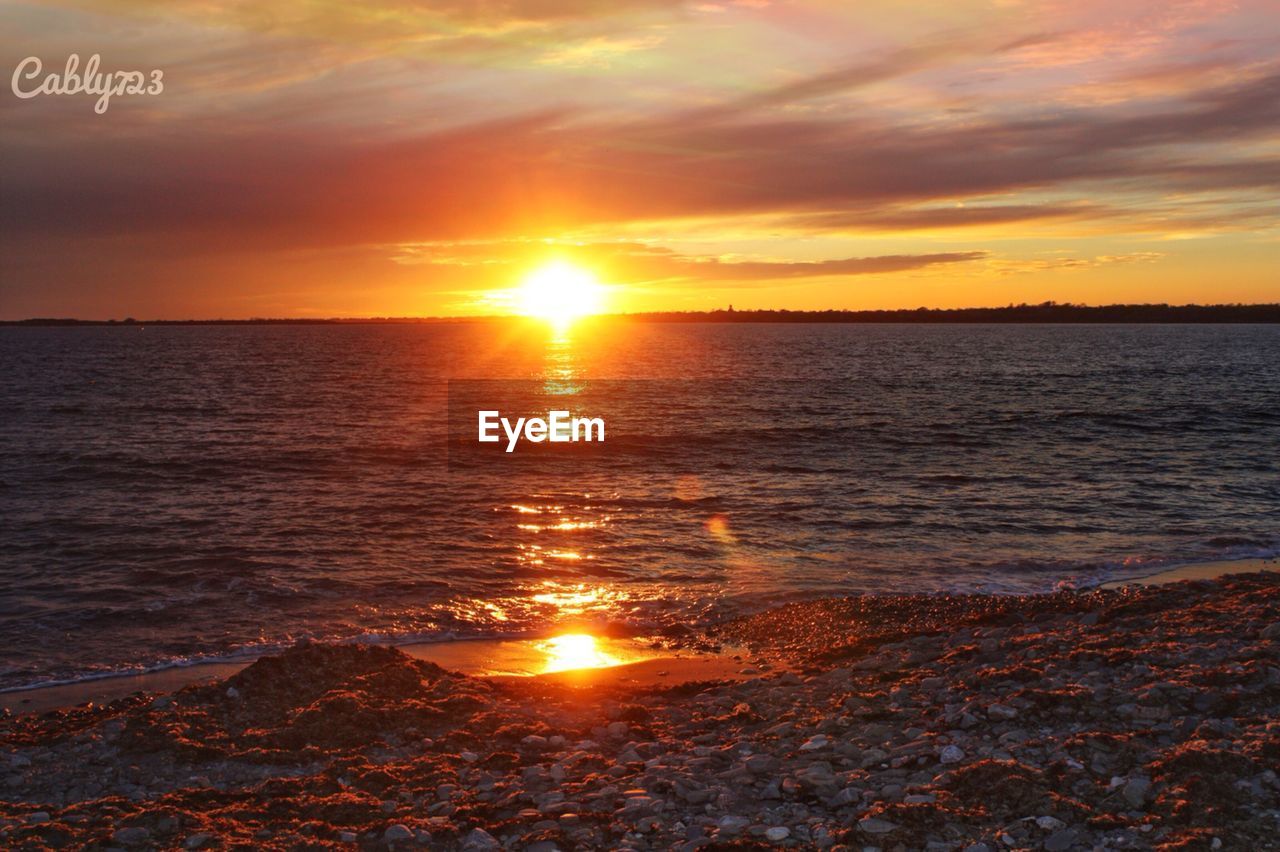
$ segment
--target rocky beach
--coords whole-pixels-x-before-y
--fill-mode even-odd
[[[687,643],[743,648],[737,680],[675,682],[639,687],[608,679],[480,678],[457,674],[383,646],[311,644],[268,657],[219,682],[40,714],[6,715],[0,723],[0,844],[8,848],[363,849],[735,849],[794,848],[903,850],[1278,849],[1280,821],[1280,574],[1258,573],[1167,585],[1019,596],[959,595],[866,596],[790,605],[719,625]]]

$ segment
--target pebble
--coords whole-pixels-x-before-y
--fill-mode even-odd
[[[809,739],[799,747],[801,751],[811,751],[825,748],[829,743],[828,737],[822,733]]]
[[[398,823],[390,826],[385,830],[382,839],[384,843],[391,844],[399,842],[405,842],[416,839],[413,833],[407,826]]]
[[[964,760],[966,756],[965,752],[958,746],[952,744],[944,747],[941,751],[939,757],[940,762],[944,764],[955,764]]]
[[[1048,852],[1066,852],[1075,846],[1076,835],[1073,829],[1064,829],[1050,835],[1044,842],[1044,849]]]
[[[112,836],[112,840],[117,843],[127,846],[132,846],[145,844],[149,842],[151,837],[150,831],[147,828],[139,826],[123,827],[113,832]]]
[[[867,817],[858,821],[858,826],[860,830],[870,835],[879,835],[891,833],[900,827],[891,821],[873,817]]]
[[[474,827],[464,838],[461,845],[462,852],[490,852],[501,848],[501,844],[493,836],[483,829]]]
[[[1140,808],[1145,804],[1151,787],[1151,782],[1144,778],[1134,778],[1129,780],[1124,784],[1121,792],[1126,801],[1134,808]]]

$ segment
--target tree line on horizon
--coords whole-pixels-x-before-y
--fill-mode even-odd
[[[911,309],[794,311],[782,309],[748,310],[721,309],[708,312],[656,312],[626,315],[633,318],[657,321],[783,322],[840,322],[861,323],[896,322],[919,323],[1115,323],[1280,322],[1280,304],[1220,304],[1216,305],[1124,304],[1097,306],[1046,301],[1038,304],[1012,304],[1002,307],[938,308],[922,307]]]

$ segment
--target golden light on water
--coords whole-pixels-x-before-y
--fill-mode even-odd
[[[604,305],[605,289],[591,271],[563,261],[553,261],[529,273],[515,293],[516,308],[522,315],[546,320],[561,330],[578,318],[600,312]]]
[[[598,648],[597,638],[589,634],[576,633],[558,636],[541,643],[538,648],[548,656],[543,672],[548,673],[579,669],[600,668],[617,665],[622,661]]]
[[[607,516],[599,521],[579,521],[563,520],[553,524],[518,524],[516,528],[533,532],[540,532],[546,530],[569,532],[593,529],[603,526],[608,520]]]
[[[589,610],[613,607],[627,600],[628,596],[625,592],[606,588],[602,586],[589,586],[585,584],[579,584],[575,586],[560,586],[553,581],[548,581],[543,584],[547,591],[532,595],[531,599],[537,603],[555,607],[563,614],[580,614]]]
[[[557,560],[576,561],[585,559],[589,560],[595,558],[589,554],[584,554],[573,550],[546,548],[536,544],[520,543],[516,545],[517,557],[524,564],[538,566],[545,564],[546,560]]]

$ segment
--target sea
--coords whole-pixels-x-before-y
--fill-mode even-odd
[[[658,323],[600,319],[560,328],[534,321],[302,325],[144,325],[0,328],[0,688],[11,689],[255,655],[306,638],[397,643],[543,635],[572,628],[612,635],[668,636],[791,601],[854,594],[1046,591],[1141,576],[1174,564],[1280,554],[1280,325],[999,325]],[[478,399],[511,418],[563,410],[605,420],[604,443],[479,444],[473,420]]]

